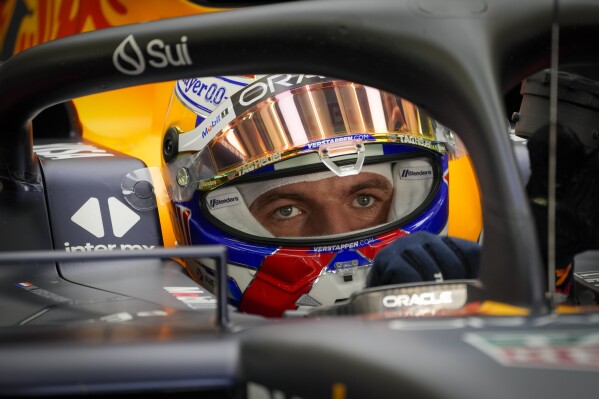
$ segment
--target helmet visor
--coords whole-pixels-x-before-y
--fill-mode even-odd
[[[191,131],[179,135],[179,154],[190,153],[169,165],[173,179],[182,168],[186,168],[186,185],[194,184],[193,189],[207,190],[211,190],[231,180],[270,164],[305,153],[322,151],[322,146],[331,146],[326,155],[334,156],[337,150],[343,155],[353,151],[363,143],[386,142],[410,144],[440,152],[445,152],[444,138],[437,133],[447,131],[426,113],[410,102],[390,93],[359,84],[310,75],[270,75],[236,93],[225,103],[215,110],[211,116]],[[349,148],[343,147],[343,143],[349,144]]]
[[[264,238],[301,238],[303,242],[319,238],[339,239],[356,234],[372,235],[375,230],[383,231],[392,225],[398,227],[397,222],[405,222],[420,214],[438,188],[441,173],[439,161],[420,152],[410,157],[379,163],[365,165],[358,174],[340,177],[329,171],[324,171],[253,181],[241,184],[224,186],[199,197],[205,216],[215,224],[235,235],[246,235]]]

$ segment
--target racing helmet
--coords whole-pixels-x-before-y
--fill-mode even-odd
[[[396,95],[361,84],[318,75],[287,74],[207,77],[176,81],[165,125],[163,148],[165,178],[171,198],[176,237],[180,245],[224,245],[228,247],[228,298],[240,311],[276,317],[289,310],[308,309],[345,300],[353,293],[364,288],[367,275],[377,252],[399,237],[422,230],[438,234],[446,233],[449,213],[448,186],[448,167],[450,159],[461,156],[455,135],[420,108]],[[211,291],[215,290],[215,264],[209,259],[185,259],[186,267],[193,278]]]

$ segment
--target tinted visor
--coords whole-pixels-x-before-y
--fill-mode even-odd
[[[278,94],[249,110],[246,115],[234,121],[224,133],[208,145],[217,170],[221,172],[262,158],[266,155],[297,149],[317,148],[320,141],[329,141],[341,136],[368,134],[363,137],[367,140],[373,139],[368,135],[391,132],[409,134],[416,137],[435,140],[434,124],[430,118],[422,116],[418,108],[412,104],[396,96],[368,87],[341,81],[333,81],[306,86]],[[310,143],[316,143],[312,147],[304,148]]]
[[[179,154],[188,153],[192,154],[173,163],[170,174],[174,177],[180,168],[187,168],[187,185],[198,183],[201,190],[211,190],[231,180],[265,166],[303,153],[318,152],[322,146],[349,143],[350,147],[356,143],[389,142],[410,144],[444,153],[445,147],[437,138],[438,123],[415,105],[393,94],[359,84],[320,77],[310,77],[316,83],[306,84],[307,77],[296,87],[289,88],[274,80],[278,76],[284,76],[287,82],[297,75],[277,75],[263,78],[231,97],[231,101],[222,105],[213,112],[212,119],[207,119],[194,129],[179,136]],[[273,86],[274,93],[266,98],[265,94]],[[348,150],[342,149],[341,154],[346,154]],[[278,87],[286,88],[277,92]]]

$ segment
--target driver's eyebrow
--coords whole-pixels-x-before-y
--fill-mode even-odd
[[[258,205],[262,206],[268,204],[277,200],[282,199],[301,201],[306,200],[306,198],[304,195],[297,193],[288,193],[279,191],[279,189],[276,189],[264,194],[254,201],[251,206]]]
[[[348,191],[349,194],[352,194],[361,190],[366,189],[379,189],[386,192],[392,190],[392,186],[387,180],[376,178],[365,182],[357,183],[351,186]]]

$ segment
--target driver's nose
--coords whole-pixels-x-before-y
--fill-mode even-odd
[[[352,230],[352,222],[351,215],[349,215],[338,206],[334,206],[332,207],[327,207],[318,212],[313,215],[313,226],[318,235],[330,235],[346,233]]]

